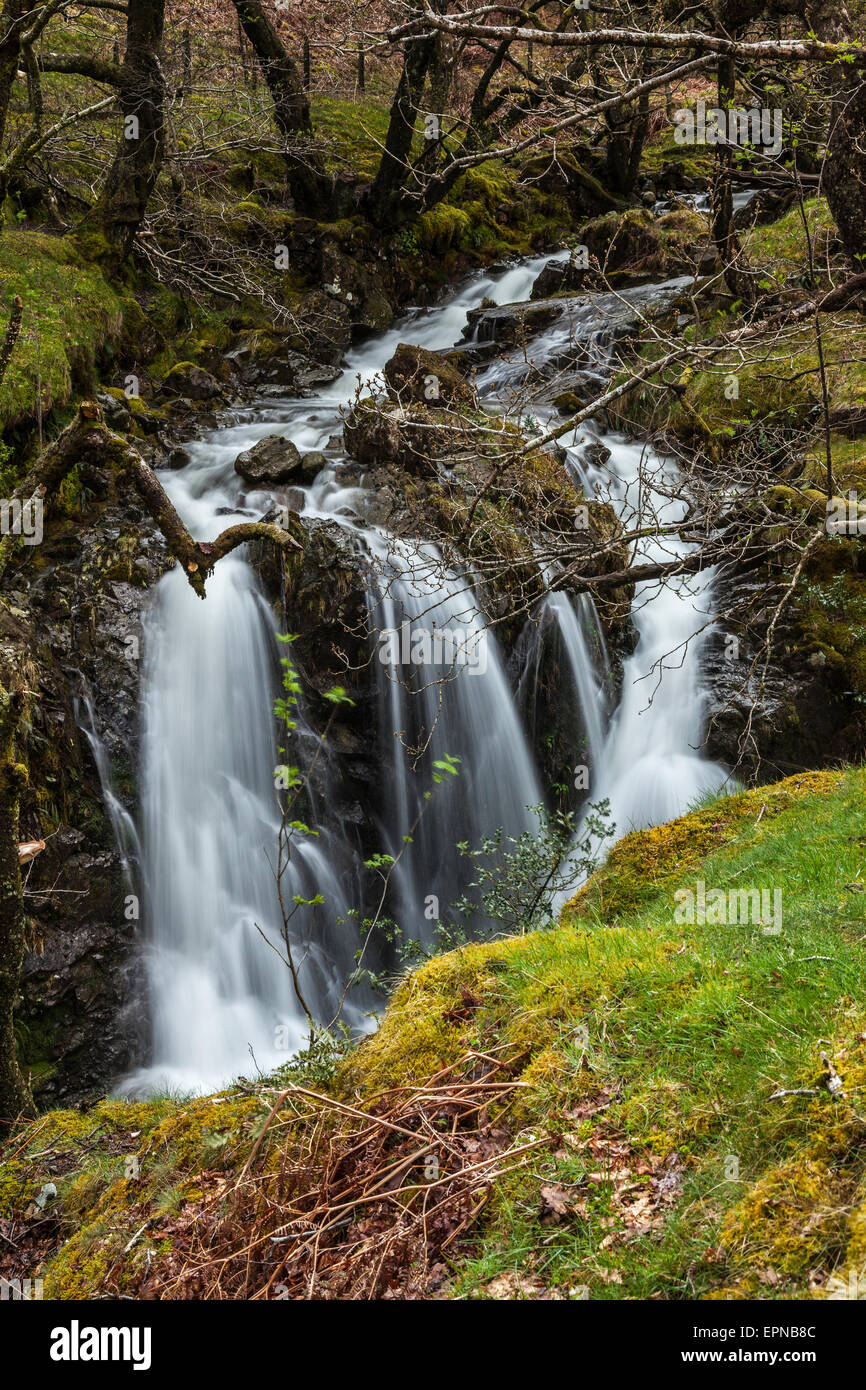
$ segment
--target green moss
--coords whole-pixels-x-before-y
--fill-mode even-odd
[[[19,228],[0,231],[0,305],[5,316],[15,295],[20,295],[24,303],[22,331],[0,390],[0,423],[3,427],[36,414],[37,380],[41,380],[43,414],[71,399],[74,389],[85,390],[93,386],[96,360],[103,347],[121,331],[123,311],[119,296],[94,266],[85,264],[70,241]]]
[[[486,1297],[486,1286],[497,1274],[522,1271],[543,1251],[544,1282],[563,1293],[585,1283],[594,1297],[832,1297],[833,1281],[862,1268],[866,1229],[866,1160],[861,1113],[866,1074],[866,1016],[857,1000],[866,963],[863,870],[865,772],[813,773],[708,803],[668,826],[627,836],[571,906],[560,929],[471,946],[434,959],[402,982],[379,1028],[339,1065],[330,1093],[363,1104],[393,1087],[423,1085],[470,1051],[499,1058],[520,1085],[494,1118],[516,1137],[542,1139],[529,1166],[495,1185],[474,1250],[455,1250],[455,1294]],[[136,1292],[146,1267],[169,1257],[174,1215],[227,1175],[242,1171],[277,1092],[243,1086],[217,1097],[183,1101],[107,1102],[87,1112],[54,1112],[14,1135],[0,1178],[8,1207],[19,1210],[49,1177],[59,1185],[58,1216],[67,1239],[43,1267],[47,1297],[71,1298]],[[756,925],[677,924],[674,891],[700,877],[709,885],[772,885],[784,894],[784,929],[769,937]],[[296,1150],[291,1120],[284,1116],[257,1155],[263,1171],[276,1172]],[[579,1199],[579,1216],[545,1224],[541,1186],[563,1184]],[[841,1095],[827,1090],[821,1049],[831,1057],[844,1085]],[[140,1158],[140,1179],[122,1176],[129,1153]],[[776,1089],[808,1092],[772,1100]]]
[[[841,783],[841,774],[835,771],[800,773],[779,783],[710,800],[708,804],[675,821],[626,835],[614,846],[602,867],[563,909],[562,920],[569,923],[600,917],[609,924],[631,915],[715,851],[752,838],[756,818],[760,816],[762,825],[769,827],[774,819],[806,797],[830,791]]]
[[[471,944],[458,951],[435,958],[404,981],[391,1000],[382,1027],[349,1056],[340,1071],[339,1090],[370,1095],[389,1086],[422,1081],[458,1060],[465,1046],[467,1032],[464,1016],[484,986],[505,948]]]

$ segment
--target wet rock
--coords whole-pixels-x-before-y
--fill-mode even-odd
[[[372,332],[384,332],[394,320],[394,310],[374,275],[334,242],[325,242],[322,247],[320,275],[325,292],[347,309],[351,336],[356,338]]]
[[[515,346],[538,334],[557,321],[563,314],[566,301],[553,299],[539,302],[488,306],[483,304],[469,313],[467,328],[463,331],[466,340],[493,343],[501,347]]]
[[[303,471],[300,452],[291,440],[277,435],[270,435],[262,439],[250,449],[239,454],[234,463],[235,471],[247,481],[258,486],[281,483],[298,479]]]
[[[599,441],[595,441],[584,448],[584,457],[591,465],[600,468],[607,464],[611,457],[611,450],[609,449]]]
[[[254,338],[241,344],[228,354],[227,360],[242,387],[253,388],[260,394],[285,394],[287,390],[297,395],[314,394],[340,376],[340,368],[313,361],[310,357],[289,348],[287,335]]]
[[[306,501],[305,493],[300,488],[294,487],[290,487],[280,494],[281,504],[290,511],[298,513],[302,512]]]
[[[213,400],[222,397],[222,388],[217,380],[208,372],[193,363],[179,363],[174,365],[162,383],[161,391],[165,395],[185,398],[192,401]]]
[[[320,472],[329,465],[325,455],[319,451],[310,451],[303,454],[300,461],[302,473],[306,482],[311,483]]]
[[[764,225],[777,221],[797,202],[797,192],[795,187],[786,187],[775,189],[771,187],[763,189],[745,205],[736,209],[733,216],[734,226],[739,230],[747,229],[754,225]]]
[[[343,438],[346,448],[350,455],[363,465],[372,466],[384,462],[395,462],[400,459],[404,449],[400,413],[378,409],[371,403],[361,401],[351,412],[344,428]]]
[[[455,364],[439,354],[418,346],[401,343],[390,360],[384,366],[383,373],[391,395],[402,403],[434,404],[438,402],[450,405],[475,406],[475,392]]]
[[[833,649],[817,647],[805,640],[793,607],[785,611],[774,627],[772,660],[765,662],[765,646],[776,605],[767,603],[767,580],[759,572],[728,573],[717,582],[714,600],[718,611],[729,615],[708,635],[703,662],[707,715],[706,754],[735,768],[738,778],[769,782],[805,769],[849,762],[852,749],[862,748],[866,737],[866,719],[850,688],[851,682],[843,660]]]
[[[125,432],[130,429],[132,422],[132,416],[125,402],[120,400],[114,395],[107,392],[97,392],[96,398],[102,408],[106,424],[114,431]]]
[[[539,274],[533,284],[530,296],[531,301],[547,299],[564,292],[580,290],[587,278],[589,272],[575,264],[573,260],[563,261],[550,261]]]
[[[127,880],[105,803],[92,747],[80,725],[92,726],[99,737],[110,772],[112,790],[125,812],[135,813],[143,611],[150,603],[150,591],[170,563],[163,539],[123,475],[111,473],[107,489],[74,520],[57,513],[50,518],[38,555],[22,576],[21,606],[27,619],[17,634],[0,612],[0,647],[14,641],[18,665],[29,667],[38,698],[33,705],[33,735],[27,744],[31,780],[22,802],[22,838],[47,838],[47,849],[33,863],[28,884],[29,941],[39,944],[24,958],[20,1013],[23,1060],[32,1071],[38,1103],[76,1102],[94,1093],[105,1094],[118,1077],[142,1061],[146,1031],[139,1011],[143,1002],[137,888]],[[53,834],[44,836],[47,814]]]
[[[306,295],[294,313],[295,327],[288,344],[292,349],[321,363],[332,365],[338,364],[351,344],[353,316],[350,307],[341,299],[323,290],[318,290]]]

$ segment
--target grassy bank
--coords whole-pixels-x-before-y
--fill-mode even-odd
[[[411,1287],[455,1297],[704,1298],[825,1298],[866,1272],[866,1090],[866,1010],[861,999],[866,950],[866,773],[819,772],[709,803],[678,822],[627,837],[565,912],[558,930],[469,947],[436,959],[402,983],[377,1034],[340,1060],[317,1051],[280,1078],[243,1083],[215,1098],[102,1103],[90,1109],[45,1115],[7,1143],[0,1171],[0,1218],[22,1223],[18,1273],[43,1274],[46,1298],[88,1298],[155,1288],[161,1296],[201,1296],[202,1231],[225,1259],[226,1288],[264,1211],[273,1235],[319,1178],[329,1154],[357,1149],[366,1116],[411,1097],[415,1118],[382,1139],[381,1172],[393,1171],[400,1196],[379,1210],[368,1195],[321,1244],[332,1256],[369,1223],[407,1212],[424,1180],[417,1142],[422,1132],[462,1134],[475,1163],[500,1155],[474,1203],[389,1274],[392,1297]],[[768,934],[769,918],[735,926],[677,922],[677,890],[712,887],[781,892],[782,930]],[[508,1088],[460,1123],[441,1102],[442,1075],[476,1086],[482,1057],[488,1077],[507,1078]],[[280,1247],[266,1233],[259,1292]],[[239,1236],[231,1218],[242,1191],[252,1203]],[[41,1210],[32,1204],[50,1182],[58,1189]]]

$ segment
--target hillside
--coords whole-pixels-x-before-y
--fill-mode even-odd
[[[849,1280],[865,1278],[863,1102],[866,1073],[866,1027],[859,987],[864,967],[864,773],[840,771],[806,775],[709,803],[670,825],[628,836],[566,911],[559,929],[465,948],[436,958],[401,984],[375,1036],[340,1057],[319,1046],[283,1072],[198,1100],[109,1101],[44,1115],[6,1144],[0,1174],[0,1213],[48,1298],[151,1297],[282,1297],[300,1281],[313,1280],[313,1296],[508,1298],[679,1299],[823,1299],[844,1296]],[[761,924],[677,925],[675,892],[701,882],[709,889],[756,888],[781,894],[781,930],[775,935]],[[274,1238],[292,1232],[290,1250]]]

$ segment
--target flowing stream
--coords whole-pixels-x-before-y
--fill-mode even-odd
[[[303,1040],[307,1024],[282,961],[281,918],[274,873],[280,816],[275,788],[277,652],[272,614],[242,551],[218,564],[202,603],[177,568],[162,579],[146,622],[142,749],[142,892],[147,931],[152,1060],[124,1086],[133,1091],[168,1085],[187,1090],[213,1089],[237,1074],[284,1063]],[[423,939],[431,930],[430,902],[446,907],[461,891],[456,842],[476,843],[501,827],[514,836],[537,825],[535,808],[543,799],[533,746],[494,637],[485,627],[472,575],[448,573],[431,544],[399,542],[363,520],[362,490],[341,485],[332,459],[306,491],[304,512],[337,520],[369,563],[368,609],[374,626],[414,636],[420,629],[461,630],[474,668],[443,682],[440,667],[405,663],[405,647],[376,662],[380,730],[389,809],[383,849],[399,856],[391,908],[407,933]],[[698,755],[703,723],[699,630],[710,620],[712,574],[663,587],[643,586],[633,602],[638,644],[626,662],[621,698],[612,718],[603,640],[591,600],[556,592],[545,599],[545,620],[555,625],[570,680],[566,697],[579,702],[591,770],[591,800],[609,798],[618,834],[677,815],[700,793],[721,784],[726,772]],[[341,407],[388,362],[400,340],[439,350],[459,342],[469,311],[486,299],[502,304],[526,300],[549,255],[471,279],[439,308],[409,313],[397,326],[353,350],[340,377],[314,398],[263,401],[237,413],[234,423],[187,447],[192,459],[182,471],[162,473],[162,482],[193,534],[203,540],[271,505],[268,492],[251,492],[232,469],[236,456],[270,433],[289,436],[301,451],[325,448],[342,426]],[[351,848],[324,831],[295,841],[285,896],[322,897],[322,905],[302,908],[291,924],[305,996],[321,1020],[332,1017],[357,944],[345,923],[358,873]],[[642,489],[637,480],[643,445],[585,427],[567,442],[569,463],[588,488],[602,491],[627,521],[636,515],[675,520],[676,507],[646,483],[647,472],[663,486],[675,465],[654,455],[644,456]],[[603,380],[611,320],[630,297],[639,305],[680,283],[612,296],[588,296],[565,321],[532,342],[528,357],[541,365],[577,337]],[[418,822],[426,782],[413,772],[406,748],[421,731],[433,729],[428,758],[460,757],[460,775],[438,789]],[[477,385],[494,409],[529,369],[526,354],[481,370]],[[364,999],[350,1001],[346,1016],[355,1027],[365,1027]],[[655,556],[661,543],[643,540],[634,560]],[[592,446],[601,442],[611,453],[603,466]],[[667,553],[683,547],[666,539]]]

